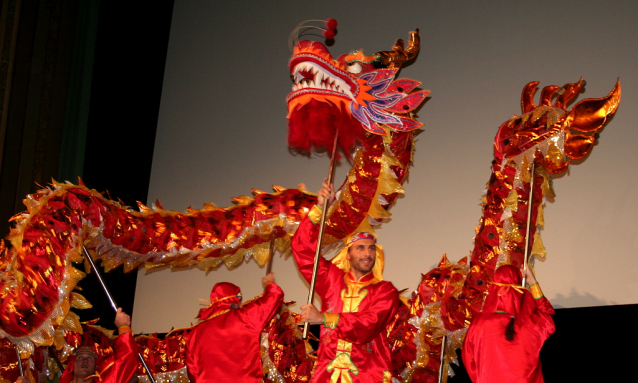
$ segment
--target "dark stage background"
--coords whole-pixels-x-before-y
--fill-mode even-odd
[[[0,67],[0,79],[6,90],[2,99],[4,110],[2,125],[2,166],[0,172],[0,212],[3,218],[0,230],[9,233],[8,218],[25,209],[21,199],[53,180],[77,183],[80,176],[88,186],[135,207],[138,200],[146,202],[173,5],[173,1],[157,1],[152,3],[130,2],[125,6],[117,2],[93,0],[57,0],[23,1],[7,0],[2,4],[4,41],[14,41],[3,45],[3,56],[12,58]],[[95,277],[90,275],[79,283],[87,299],[93,304],[93,308],[78,313],[82,321],[101,317],[100,325],[113,329],[113,312]],[[125,275],[120,268],[104,276],[117,302],[127,313],[132,313],[137,271]]]
[[[556,331],[546,342],[541,353],[541,360],[546,383],[579,382],[627,382],[634,381],[633,374],[628,366],[638,355],[634,345],[638,342],[638,336],[634,330],[621,330],[621,323],[628,323],[638,316],[638,305],[617,305],[594,307],[557,309],[554,317]],[[471,382],[460,359],[460,367],[453,366],[456,376],[448,381],[454,383]]]

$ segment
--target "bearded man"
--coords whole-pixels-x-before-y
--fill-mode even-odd
[[[359,232],[347,239],[345,248],[330,261],[321,257],[316,279],[316,291],[322,300],[321,311],[311,304],[302,306],[302,321],[321,325],[320,342],[312,382],[390,382],[392,366],[390,349],[385,331],[396,311],[399,300],[399,294],[396,288],[382,277],[384,258],[382,247],[376,243],[376,238],[372,233]],[[318,225],[324,201],[334,198],[333,186],[324,181],[322,188],[318,193],[318,203],[301,223],[292,241],[292,250],[299,270],[307,281],[311,281],[319,229]]]

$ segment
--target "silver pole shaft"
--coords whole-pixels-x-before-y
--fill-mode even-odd
[[[85,246],[83,246],[83,250],[85,257],[89,262],[97,277],[111,305],[115,312],[117,312],[117,306],[109,290],[104,281],[100,271],[96,266],[89,253]],[[138,352],[138,356],[149,378],[152,383],[156,383],[154,378],[141,353]]]
[[[100,271],[99,271],[91,257],[86,247],[83,245],[83,251],[86,259],[87,259],[95,273],[99,281],[101,286],[105,293],[114,311],[117,312],[117,305],[112,297],[112,295],[109,290],[104,281]]]
[[[17,360],[19,371],[20,376],[25,377],[24,372],[22,364],[22,362],[19,350],[16,344],[15,348],[17,357]]]

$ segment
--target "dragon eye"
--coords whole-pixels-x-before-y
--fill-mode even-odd
[[[350,63],[347,69],[348,72],[355,74],[357,74],[361,72],[363,68],[362,67],[360,63],[355,62],[351,64]]]

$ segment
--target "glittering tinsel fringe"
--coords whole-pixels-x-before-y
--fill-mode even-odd
[[[182,367],[181,369],[173,371],[153,374],[154,378],[157,383],[186,383],[190,382],[187,373],[187,367]],[[147,375],[138,376],[140,382],[145,383],[150,383],[150,380]]]
[[[501,172],[509,165],[513,167],[516,171],[513,184],[512,193],[518,188],[523,189],[525,180],[524,179],[526,174],[530,177],[534,177],[530,173],[532,163],[538,150],[544,157],[553,150],[564,155],[565,136],[565,132],[561,130],[556,134],[532,147],[513,158],[504,158],[501,164]],[[497,266],[498,267],[504,264],[509,264],[510,260],[507,252],[508,248],[507,240],[514,232],[514,226],[511,221],[512,211],[510,207],[506,207],[501,215],[500,220],[503,221],[503,232],[500,238],[499,248],[506,250],[498,255]],[[537,225],[537,235],[540,240],[540,227]],[[546,197],[543,193],[543,202]]]
[[[286,383],[284,377],[280,374],[269,355],[269,346],[268,333],[263,333],[262,331],[261,336],[260,349],[263,368],[263,373],[267,376],[270,381],[277,383]]]
[[[445,360],[445,364],[444,368],[447,372],[447,376],[454,377],[454,371],[449,366],[450,362],[458,364],[457,358],[455,350],[462,347],[467,328],[463,328],[453,331],[446,330],[441,319],[440,310],[441,302],[435,302],[425,306],[420,317],[415,316],[408,320],[408,323],[418,329],[417,333],[414,338],[415,345],[417,351],[414,361],[399,374],[403,382],[410,382],[413,374],[417,368],[421,367],[419,361],[425,360],[429,359],[429,351],[423,343],[425,333],[434,326],[435,330],[432,336],[434,338],[441,338],[446,337]],[[392,380],[394,381],[401,382],[397,379]],[[447,381],[447,377],[443,380]]]
[[[115,245],[107,238],[102,235],[102,228],[91,228],[90,244],[112,268],[124,263],[126,271],[133,269],[138,265],[146,263],[144,268],[148,269],[160,266],[181,267],[195,265],[204,268],[214,268],[223,263],[230,267],[235,266],[245,259],[254,258],[262,265],[268,261],[259,256],[259,244],[250,249],[240,249],[249,238],[268,236],[275,227],[280,227],[291,236],[299,225],[299,221],[290,221],[283,215],[280,217],[256,222],[254,226],[244,229],[241,234],[230,243],[203,243],[200,249],[194,250],[182,247],[178,249],[173,248],[169,251],[153,252],[142,254],[129,250],[119,245]],[[212,250],[220,249],[225,252],[233,252],[221,257],[198,259],[201,254]],[[179,256],[179,261],[169,261],[178,255],[186,255],[185,259]],[[84,225],[91,226],[88,221],[84,221]],[[281,243],[280,238],[275,241]]]
[[[46,320],[34,331],[30,335],[22,337],[13,337],[0,328],[0,338],[6,338],[16,345],[16,346],[21,353],[23,358],[29,358],[34,352],[36,346],[40,346],[48,342],[46,341],[54,337],[55,329],[52,322],[66,314],[61,306],[63,302],[69,299],[69,295],[71,291],[66,291],[65,287],[70,278],[70,273],[68,267],[58,288],[59,299],[49,318]],[[65,256],[69,264],[69,254],[75,250],[71,249]]]

